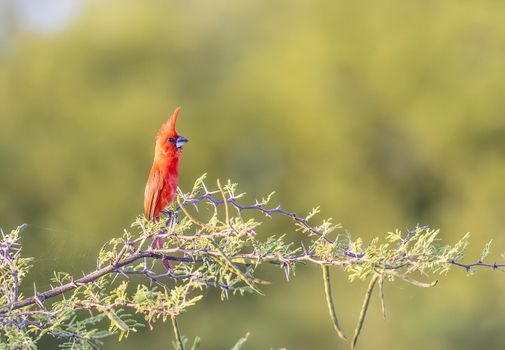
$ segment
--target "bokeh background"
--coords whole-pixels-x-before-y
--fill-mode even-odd
[[[277,191],[273,202],[301,214],[320,204],[323,217],[330,217],[367,242],[396,228],[404,229],[420,224],[441,228],[444,242],[453,243],[469,230],[472,236],[467,260],[476,260],[484,243],[493,238],[491,261],[499,259],[505,247],[505,3],[497,1],[287,1],[158,1],[0,0],[0,226],[6,231],[24,222],[31,225],[22,235],[26,254],[36,257],[34,274],[24,287],[27,294],[36,280],[39,291],[47,287],[52,270],[63,270],[78,274],[93,268],[97,251],[104,242],[120,233],[142,210],[144,185],[152,159],[155,132],[178,104],[184,106],[177,129],[189,139],[181,165],[181,186],[184,191],[205,171],[210,180],[231,178],[253,199]],[[375,295],[359,346],[363,349],[505,349],[505,274],[485,270],[471,276],[454,268],[435,289],[421,290],[401,282],[386,285],[387,320],[383,322]],[[248,331],[252,332],[246,349],[346,349],[334,334],[326,311],[319,269],[300,266],[293,281],[287,284],[279,270],[264,272],[275,284],[265,287],[266,296],[236,297],[224,303],[214,291],[179,320],[188,337],[201,336],[203,349],[227,349]],[[336,302],[345,332],[352,333],[367,283],[348,283],[343,272],[333,274]],[[140,331],[118,345],[115,338],[107,340],[103,349],[166,349],[171,338],[167,325]],[[295,239],[297,234],[285,222],[268,226],[266,234],[286,232]],[[41,349],[56,349],[55,343],[42,343]]]

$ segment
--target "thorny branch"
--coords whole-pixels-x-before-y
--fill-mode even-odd
[[[209,191],[201,177],[189,194],[179,193],[177,204],[170,208],[158,223],[150,223],[140,216],[132,225],[133,233],[128,231],[120,238],[112,239],[100,252],[96,270],[76,279],[65,273],[55,273],[52,289],[40,292],[34,287],[34,294],[24,298],[20,292],[20,286],[30,267],[31,259],[21,257],[19,239],[20,228],[2,236],[0,245],[0,344],[12,342],[15,338],[34,343],[44,334],[68,341],[63,345],[69,348],[99,347],[101,338],[117,332],[121,338],[140,326],[124,309],[143,314],[149,327],[158,319],[171,320],[174,327],[178,324],[175,317],[202,298],[201,288],[218,288],[226,299],[230,293],[260,292],[259,286],[268,283],[255,276],[256,267],[265,263],[280,267],[288,279],[300,262],[321,265],[330,315],[339,336],[346,339],[338,324],[331,292],[329,268],[338,266],[348,273],[350,281],[371,279],[352,343],[353,347],[362,328],[371,295],[375,284],[379,281],[379,295],[383,303],[383,283],[398,278],[419,287],[430,287],[436,284],[418,281],[408,275],[417,271],[425,274],[446,273],[453,265],[469,272],[478,267],[500,269],[505,268],[505,263],[484,263],[484,258],[489,254],[490,242],[486,245],[478,261],[473,263],[462,263],[463,253],[468,243],[468,234],[452,246],[439,245],[438,231],[425,226],[419,226],[403,234],[400,230],[388,233],[383,244],[376,238],[365,248],[360,238],[354,240],[347,234],[333,234],[341,227],[326,220],[315,226],[310,223],[318,212],[317,207],[305,218],[279,207],[267,206],[271,196],[253,204],[240,204],[243,194],[236,194],[236,185],[229,182],[223,187],[218,181],[218,190]],[[256,234],[260,221],[246,217],[248,212],[257,212],[269,217],[277,215],[290,218],[308,243],[288,241],[283,237],[270,236],[265,240],[257,239]],[[99,330],[96,324],[106,317],[110,322],[109,331]],[[87,310],[91,316],[77,321],[76,310]],[[157,260],[170,261],[172,269],[161,270]],[[146,277],[147,285],[129,280],[132,275]],[[155,249],[152,240],[161,238],[165,241],[162,249]],[[182,347],[184,342],[177,328],[177,347]],[[231,213],[229,207],[235,209],[236,216]],[[133,293],[129,285],[137,288]]]

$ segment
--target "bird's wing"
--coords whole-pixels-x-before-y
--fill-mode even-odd
[[[148,220],[153,220],[158,213],[155,213],[156,208],[158,203],[160,199],[160,196],[164,186],[164,182],[160,173],[159,170],[153,169],[150,175],[145,189],[144,200],[144,214]]]

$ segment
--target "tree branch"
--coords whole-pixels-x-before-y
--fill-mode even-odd
[[[94,271],[78,279],[68,283],[34,295],[12,304],[8,306],[10,311],[18,309],[47,300],[48,299],[57,296],[81,286],[95,281],[104,275],[109,274],[124,266],[128,265],[142,258],[152,258],[161,259],[163,256],[152,251],[140,251],[142,252],[135,253],[122,260],[118,261],[115,265],[111,265]],[[9,313],[0,314],[0,317],[3,317]]]

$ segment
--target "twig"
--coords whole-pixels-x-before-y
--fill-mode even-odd
[[[137,260],[145,257],[149,257],[159,259],[163,256],[152,251],[141,251],[141,252],[133,254],[124,259],[119,261],[114,265],[110,265],[92,272],[78,279],[60,286],[56,287],[44,292],[42,292],[9,305],[9,309],[13,310],[25,307],[36,303],[39,301],[43,302],[48,299],[59,295],[76,288],[81,285],[85,285],[94,281],[105,275],[113,272],[119,268],[128,265]],[[6,314],[0,314],[0,317],[4,316]]]

